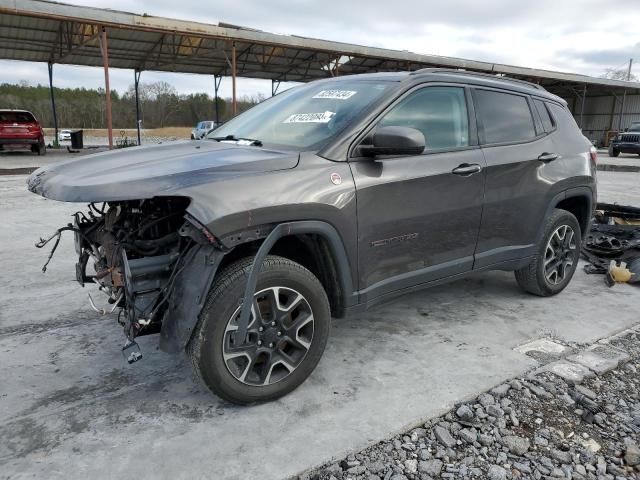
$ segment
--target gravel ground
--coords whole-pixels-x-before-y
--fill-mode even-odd
[[[626,362],[602,375],[593,375],[581,384],[574,385],[547,371],[540,371],[499,386],[469,402],[457,405],[447,414],[340,461],[300,476],[300,480],[411,480],[485,478],[490,480],[555,478],[612,480],[640,478],[640,334],[632,331],[610,341],[600,341],[608,347],[622,348],[628,355]],[[584,346],[570,345],[569,349],[575,351]]]

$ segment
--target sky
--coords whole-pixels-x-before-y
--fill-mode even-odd
[[[608,68],[625,68],[629,58],[634,58],[633,74],[640,75],[640,0],[617,0],[612,3],[594,0],[397,0],[392,2],[375,0],[299,0],[295,1],[273,0],[181,0],[112,0],[108,2],[96,0],[66,0],[67,3],[211,23],[224,22],[282,34],[291,34],[378,47],[569,72],[600,76]],[[55,65],[54,86],[95,88],[104,86],[103,69]],[[178,74],[144,71],[141,78],[142,82],[165,81],[171,83],[181,93],[205,92],[213,94],[213,76]],[[46,64],[6,61],[0,61],[0,83],[17,83],[23,80],[35,85],[48,83]],[[239,78],[238,95],[271,94],[271,82],[253,79]],[[124,93],[133,82],[133,71],[112,69],[110,73],[111,88]],[[220,95],[225,97],[231,96],[231,79],[222,80]]]

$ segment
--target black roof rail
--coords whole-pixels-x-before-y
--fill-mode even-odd
[[[472,71],[464,69],[438,68],[435,68],[425,68],[413,71],[410,73],[411,75],[429,73],[449,73],[467,75],[484,77],[486,78],[502,80],[522,84],[541,90],[545,90],[543,86],[530,82],[510,77],[505,76],[499,73],[491,74],[489,73]]]

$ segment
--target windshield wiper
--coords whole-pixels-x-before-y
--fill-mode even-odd
[[[261,146],[263,145],[261,140],[241,137],[236,137],[233,135],[228,135],[223,137],[211,137],[210,139],[220,142],[223,141],[234,141],[238,144],[243,144],[257,146]]]

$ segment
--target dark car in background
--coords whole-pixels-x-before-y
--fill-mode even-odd
[[[189,351],[194,367],[208,387],[223,398],[240,404],[275,399],[299,386],[314,371],[329,337],[331,317],[341,318],[403,294],[487,270],[514,271],[517,283],[524,291],[543,297],[559,294],[570,282],[578,263],[581,241],[588,231],[596,200],[596,150],[580,131],[564,100],[531,83],[467,72],[427,69],[418,71],[347,76],[311,82],[274,96],[224,124],[197,143],[187,141],[101,153],[76,161],[39,168],[28,180],[30,191],[58,201],[89,203],[88,211],[76,213],[75,223],[59,230],[49,240],[59,239],[62,230],[74,231],[78,258],[76,277],[81,284],[98,283],[110,306],[98,312],[118,311],[127,339],[123,350],[130,363],[139,359],[135,337],[160,332],[160,349],[171,352]]]
[[[27,148],[39,155],[44,155],[46,152],[44,133],[39,122],[31,112],[24,110],[0,109],[0,150],[8,150],[23,149]]]
[[[609,156],[618,157],[622,153],[640,154],[640,122],[632,122],[630,126],[623,132],[618,133],[610,143],[608,150]]]

